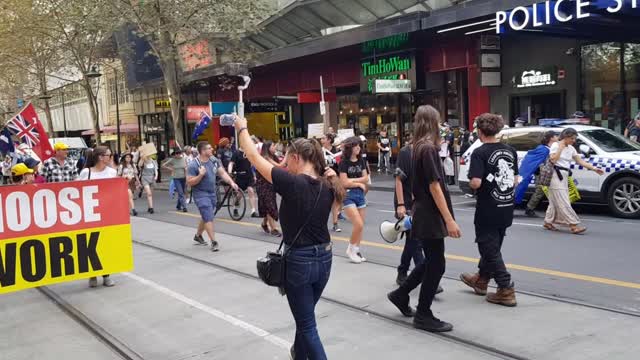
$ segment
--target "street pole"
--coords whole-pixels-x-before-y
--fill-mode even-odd
[[[328,132],[329,122],[330,122],[329,115],[326,110],[326,106],[324,94],[323,78],[324,77],[320,76],[320,88],[321,96],[320,109],[320,113],[323,118],[323,131],[325,134]]]
[[[118,83],[119,81],[117,69],[114,67],[111,68],[114,70],[115,80],[116,104],[116,121],[117,143],[117,154],[120,154],[121,150],[121,141],[120,124],[119,103],[119,92]]]
[[[67,130],[66,117],[65,102],[64,93],[64,89],[62,89],[61,92],[61,97],[63,116],[63,126],[64,136],[66,139],[67,135]]]

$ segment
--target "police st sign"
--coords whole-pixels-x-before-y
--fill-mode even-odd
[[[637,10],[640,6],[640,0],[577,0],[573,1],[565,0],[560,0],[554,1],[548,0],[544,2],[537,3],[527,7],[521,6],[517,7],[510,11],[498,11],[496,14],[496,33],[500,34],[505,32],[508,29],[515,31],[519,31],[528,28],[534,28],[555,23],[565,23],[573,20],[586,18],[591,16],[590,8],[604,9],[611,14],[617,13],[626,7]]]

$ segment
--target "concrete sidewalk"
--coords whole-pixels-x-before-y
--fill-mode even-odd
[[[255,275],[255,260],[276,245],[243,238],[218,234],[222,251],[211,253],[207,247],[195,245],[192,240],[193,228],[140,218],[132,218],[135,259],[134,273],[112,275],[117,284],[114,288],[89,289],[85,280],[48,287],[55,293],[122,343],[145,359],[287,359],[289,346],[294,337],[295,326],[285,298],[258,280],[222,268]],[[443,280],[444,293],[438,296],[434,305],[436,315],[454,324],[454,331],[444,337],[415,330],[386,299],[386,293],[394,288],[395,269],[368,263],[353,265],[343,258],[335,256],[331,279],[316,312],[318,325],[329,359],[378,359],[426,357],[430,359],[475,360],[507,358],[459,341],[464,340],[502,351],[523,359],[635,359],[640,351],[638,318],[519,294],[517,308],[506,308],[486,303],[483,298],[472,295],[459,281]],[[18,293],[3,295],[0,310],[3,324],[0,328],[0,351],[2,359],[113,359],[113,352],[63,313],[34,289]],[[345,244],[336,244],[335,255],[342,255]]]
[[[507,308],[487,303],[483,297],[475,296],[462,282],[443,279],[442,285],[446,291],[437,297],[433,309],[437,316],[454,324],[453,336],[527,358],[568,360],[601,359],[633,359],[640,353],[640,343],[636,340],[640,335],[639,319],[635,317],[522,294],[518,294],[518,308]],[[274,245],[233,236],[217,235],[223,251],[215,254],[191,244],[193,229],[144,219],[133,219],[134,239],[250,274],[255,274],[255,260],[269,250],[275,249]],[[325,297],[357,307],[365,311],[393,317],[409,323],[386,299],[386,293],[395,288],[395,269],[373,264],[354,265],[341,257],[334,257],[331,281],[324,293]],[[334,253],[342,255],[343,249],[338,245]],[[424,340],[428,341],[433,336],[423,333]],[[413,302],[415,306],[417,290]],[[249,227],[248,231],[256,231]]]

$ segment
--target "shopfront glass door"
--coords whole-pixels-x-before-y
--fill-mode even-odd
[[[509,126],[514,126],[516,119],[520,118],[524,120],[530,125],[537,125],[540,119],[559,118],[565,118],[563,93],[550,93],[548,94],[538,94],[513,97],[511,103],[511,112],[509,122]]]

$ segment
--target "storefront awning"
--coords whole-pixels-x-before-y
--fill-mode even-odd
[[[456,0],[296,0],[262,23],[263,30],[249,37],[250,41],[261,50],[270,50],[309,40],[354,27],[370,24],[383,20],[416,12],[428,12],[453,5],[460,2]]]
[[[120,134],[126,134],[137,133],[139,132],[139,128],[137,124],[120,124]],[[117,125],[109,125],[101,128],[101,134],[117,134]],[[90,136],[95,134],[95,131],[92,129],[81,132],[81,135],[86,136]]]

